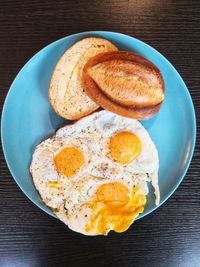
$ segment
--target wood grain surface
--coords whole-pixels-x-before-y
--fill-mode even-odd
[[[195,153],[187,175],[176,192],[164,205],[148,216],[138,221],[126,232],[120,235],[112,233],[109,237],[85,237],[69,230],[62,223],[46,214],[29,201],[14,182],[7,168],[2,151],[0,153],[0,267],[25,266],[35,267],[58,266],[114,266],[181,267],[200,267],[200,135],[198,131]],[[92,30],[105,30],[121,32],[138,38],[154,47],[170,60],[182,76],[186,83],[192,96],[196,111],[197,125],[200,125],[200,5],[200,1],[141,0],[135,1],[120,0],[98,1],[68,1],[62,0],[52,1],[34,0],[30,1],[8,0],[0,3],[0,107],[2,108],[5,97],[15,76],[30,57],[46,45],[64,36],[78,32]]]

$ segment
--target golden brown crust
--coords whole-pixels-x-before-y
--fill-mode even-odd
[[[146,107],[158,104],[163,101],[164,97],[164,93],[163,91],[160,77],[155,70],[149,68],[141,64],[136,63],[132,61],[126,60],[110,60],[98,64],[88,69],[89,74],[103,92],[110,98],[115,102],[126,106],[135,107]]]
[[[119,51],[115,52],[102,53],[90,59],[86,64],[83,71],[83,83],[85,86],[85,91],[91,99],[97,103],[100,106],[110,111],[123,116],[138,119],[147,119],[154,115],[160,109],[162,102],[164,98],[164,82],[161,74],[158,68],[154,64],[142,57],[131,52]],[[146,101],[145,103],[138,101],[134,102],[134,98],[126,99],[123,102],[123,94],[119,95],[121,96],[121,102],[119,97],[114,98],[116,93],[112,90],[108,93],[97,84],[96,79],[91,78],[91,69],[98,64],[110,61],[114,61],[112,60],[119,61],[125,60],[125,62],[130,61],[134,62],[134,64],[139,64],[145,66],[141,69],[140,76],[142,73],[142,69],[146,68],[152,71],[156,76],[160,86],[158,91],[161,92],[160,96],[156,100],[154,97],[153,101]],[[133,73],[133,69],[128,68],[126,71],[127,72]],[[151,100],[151,93],[150,93],[146,100]],[[112,78],[110,82],[112,83]],[[93,77],[96,75],[92,75]],[[142,98],[138,98],[139,100]]]

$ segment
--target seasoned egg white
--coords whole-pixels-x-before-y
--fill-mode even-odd
[[[56,211],[56,215],[66,224],[67,224],[69,228],[76,232],[80,232],[86,235],[95,235],[99,234],[95,228],[92,229],[88,232],[86,229],[86,227],[90,222],[93,211],[89,205],[91,204],[98,189],[102,185],[108,184],[112,182],[110,179],[104,179],[91,176],[87,176],[75,182],[65,200],[64,208]],[[127,177],[127,180],[118,180],[117,182],[126,186],[131,194],[132,189],[137,185],[139,189],[137,194],[147,195],[148,189],[146,182],[143,180],[136,182],[132,179]],[[111,230],[113,230],[112,225],[110,225],[105,234],[106,234]]]
[[[43,201],[50,207],[54,209],[58,208],[63,204],[66,197],[66,193],[69,189],[75,180],[82,178],[87,172],[87,167],[89,163],[89,159],[91,156],[86,141],[81,139],[73,139],[69,137],[65,138],[56,138],[55,136],[46,140],[37,146],[33,156],[30,168],[30,171],[33,177],[33,181],[36,187],[40,194]],[[55,160],[56,155],[61,151],[68,147],[73,147],[78,149],[84,156],[84,162],[80,169],[70,178],[61,173],[56,169]]]
[[[54,136],[44,141],[38,145],[34,153],[30,168],[36,188],[39,192],[42,199],[68,227],[75,231],[88,235],[107,234],[111,229],[120,232],[126,230],[138,215],[143,211],[148,191],[147,183],[150,181],[154,188],[156,197],[155,201],[158,206],[160,198],[158,182],[158,173],[159,163],[157,150],[149,135],[142,125],[138,121],[119,116],[107,111],[100,111],[84,118],[73,124],[65,126],[58,130]],[[128,198],[124,202],[120,199],[125,199],[127,194]],[[118,199],[112,203],[112,198]],[[118,141],[122,143],[118,148]],[[134,149],[133,146],[135,141],[136,145]]]

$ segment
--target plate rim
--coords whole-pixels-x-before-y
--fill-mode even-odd
[[[8,157],[8,151],[6,151],[5,139],[4,130],[4,125],[6,110],[7,103],[12,92],[12,90],[18,77],[19,77],[27,65],[36,57],[41,54],[44,50],[53,45],[59,42],[68,38],[83,35],[109,34],[113,34],[117,36],[124,36],[132,39],[153,50],[172,68],[178,77],[184,88],[188,99],[191,110],[192,128],[191,132],[192,136],[192,143],[190,149],[189,156],[185,164],[184,169],[180,176],[177,182],[173,184],[172,189],[168,195],[160,202],[158,206],[154,206],[153,208],[146,212],[139,215],[136,219],[136,221],[148,215],[153,212],[166,202],[175,192],[183,180],[189,168],[194,153],[196,141],[196,117],[194,105],[189,91],[183,79],[179,73],[170,61],[156,49],[147,43],[139,39],[129,35],[118,32],[108,31],[86,31],[68,35],[58,39],[50,43],[38,51],[24,64],[15,77],[11,84],[4,100],[1,117],[1,139],[2,149],[7,166],[10,172],[12,177],[18,186],[28,199],[35,205],[46,213],[55,218],[58,218],[52,212],[48,206],[48,211],[43,206],[39,206],[25,191],[19,183],[14,174],[10,163]],[[87,37],[82,37],[85,38]]]

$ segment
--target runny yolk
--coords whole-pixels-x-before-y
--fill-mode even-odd
[[[135,134],[125,131],[124,132],[120,132],[111,137],[109,145],[110,152],[113,159],[115,161],[122,164],[127,164],[131,162],[137,158],[141,153],[142,149],[142,145],[140,140]]]
[[[146,196],[138,193],[140,188],[136,187],[133,188],[131,194],[126,186],[118,182],[104,184],[97,189],[96,197],[91,205],[90,205],[93,211],[93,215],[91,216],[90,221],[86,226],[86,232],[94,231],[99,234],[103,234],[106,235],[110,229],[120,233],[126,231],[133,222],[138,215],[143,212],[146,201]]]
[[[84,158],[82,152],[77,149],[78,148],[72,147],[67,147],[62,150],[55,156],[54,161],[56,168],[57,172],[68,177],[71,177],[75,175],[79,170],[84,163]]]

